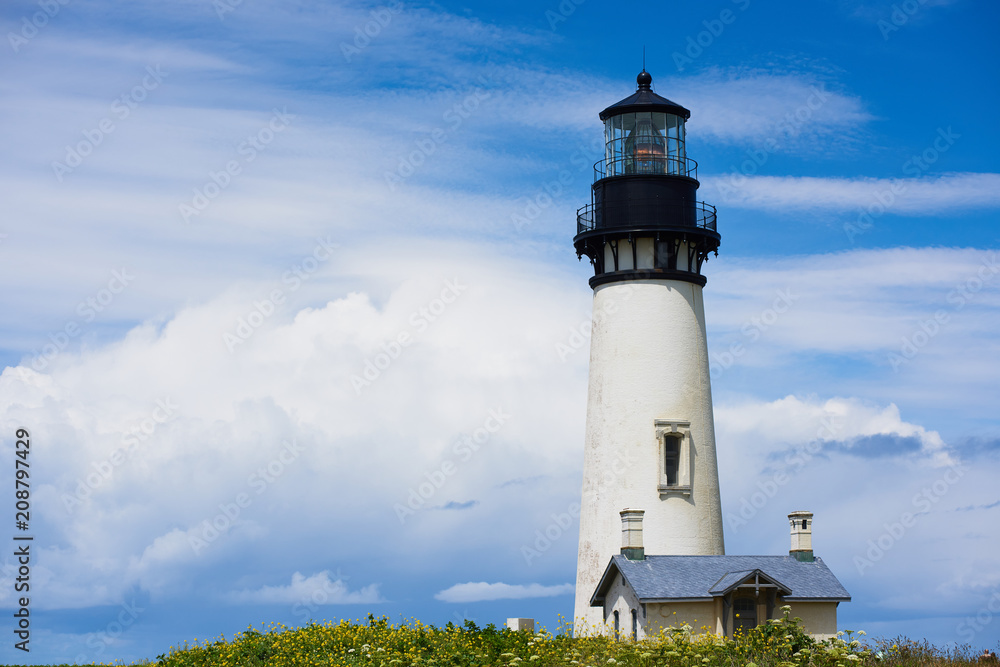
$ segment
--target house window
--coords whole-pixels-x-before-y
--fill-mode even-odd
[[[635,609],[631,610],[632,632],[632,637],[633,641],[638,641],[637,632],[638,628],[637,621],[637,613]]]
[[[754,598],[743,597],[735,599],[733,605],[735,617],[734,620],[734,635],[738,632],[744,634],[748,632],[757,625],[757,604]]]
[[[807,519],[803,519],[802,522],[802,529],[807,529],[808,527],[808,521]]]
[[[662,420],[655,420],[655,427],[659,464],[658,490],[661,494],[678,493],[688,495],[691,491],[691,472],[692,468],[690,426],[689,422]]]
[[[615,639],[618,639],[620,631],[619,613],[618,609],[613,612],[614,620],[614,635]]]

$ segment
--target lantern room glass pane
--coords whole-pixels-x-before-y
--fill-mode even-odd
[[[678,124],[679,118],[673,114],[669,114],[667,120],[667,137],[676,141],[679,137],[678,132],[679,122]]]
[[[613,154],[616,164],[621,158],[621,141],[623,136],[622,124],[622,120],[621,116],[616,116],[614,119],[614,133]]]
[[[605,119],[605,159],[609,164],[613,158],[613,118]]]
[[[684,120],[679,117],[674,117],[677,119],[678,131],[678,154],[681,159],[686,159],[686,154],[685,144],[686,140],[686,129]]]
[[[678,116],[671,114],[667,114],[667,155],[670,166],[669,173],[686,173],[684,139],[683,140],[684,124],[683,119]]]
[[[608,118],[605,122],[605,139],[606,143],[605,156],[608,176],[618,175],[622,173],[621,164],[622,157],[623,139],[625,135],[623,128],[623,122],[628,126],[635,123],[631,123],[627,120],[623,121],[622,114]]]
[[[622,126],[622,137],[625,138],[635,129],[636,115],[633,113],[629,113],[620,115]]]
[[[653,122],[653,114],[649,112],[634,113],[634,126],[623,141],[624,173],[629,174],[659,174],[666,173],[666,139],[661,131],[656,128]]]
[[[653,125],[659,134],[666,136],[667,124],[667,113],[654,112],[651,115]]]

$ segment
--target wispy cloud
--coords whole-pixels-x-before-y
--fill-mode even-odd
[[[710,175],[702,178],[706,196],[728,206],[779,213],[797,213],[807,210],[818,210],[853,213],[881,203],[885,213],[896,215],[916,215],[923,216],[952,214],[957,211],[1000,207],[1000,173],[951,173],[932,177],[892,179],[859,177],[843,178],[797,176],[750,176]]]
[[[977,510],[992,509],[1000,506],[1000,500],[987,504],[973,505],[960,507],[955,509],[955,511],[972,511]]]
[[[535,583],[524,585],[514,585],[503,583],[470,582],[454,585],[436,594],[435,598],[444,602],[459,603],[465,603],[506,599],[521,599],[551,597],[572,594],[575,587],[571,584],[551,585],[547,586]]]
[[[809,71],[797,72],[735,69],[727,71],[712,70],[689,78],[678,78],[669,82],[669,96],[693,110],[689,131],[718,142],[744,144],[771,141],[785,149],[795,146],[801,148],[803,140],[823,136],[827,151],[832,134],[838,142],[853,138],[873,117],[866,109],[861,98],[833,88],[822,78]]]
[[[743,342],[748,353],[775,343],[789,350],[808,350],[839,354],[871,353],[890,349],[923,320],[942,308],[958,317],[973,311],[977,314],[960,327],[947,327],[950,335],[977,337],[990,335],[990,324],[1000,316],[995,294],[1000,285],[998,252],[964,248],[893,248],[762,259],[730,259],[709,278],[711,289],[705,292],[712,308],[706,310],[710,329],[714,331],[713,347],[726,348],[733,342]]]
[[[475,500],[471,500],[463,502],[451,501],[433,509],[446,510],[462,510],[469,509],[478,505],[480,503]]]

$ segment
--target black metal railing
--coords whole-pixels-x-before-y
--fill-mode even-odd
[[[677,155],[655,156],[605,158],[594,164],[595,182],[606,177],[628,175],[678,175],[697,179],[697,162],[693,159]]]
[[[665,203],[662,199],[649,199],[645,200],[630,200],[620,204],[587,205],[577,210],[577,234],[598,229],[607,229],[612,230],[619,227],[652,229],[693,227],[717,232],[716,207],[702,202]]]

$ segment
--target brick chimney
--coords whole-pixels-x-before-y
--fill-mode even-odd
[[[806,511],[795,511],[788,515],[791,531],[791,538],[790,555],[800,561],[805,562],[811,562],[815,560],[812,548],[812,535],[813,513]]]
[[[620,512],[622,523],[622,541],[621,554],[630,560],[644,560],[642,525],[644,510],[638,509],[625,509]]]

